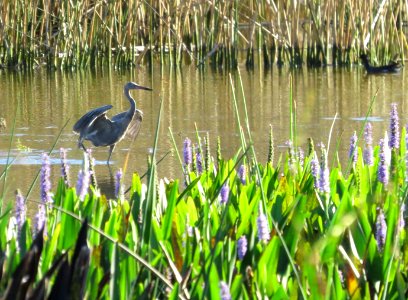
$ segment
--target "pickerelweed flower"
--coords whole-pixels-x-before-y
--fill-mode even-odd
[[[188,166],[192,163],[193,160],[192,155],[191,140],[188,138],[187,137],[184,141],[183,151],[184,161],[185,165]]]
[[[387,156],[388,146],[388,145],[384,139],[380,139],[379,145],[380,147],[379,158],[380,158],[378,166],[377,175],[378,180],[385,185],[387,185],[389,180],[389,164]]]
[[[364,163],[369,166],[372,166],[374,162],[373,149],[372,144],[373,140],[372,135],[372,126],[370,122],[367,122],[364,131],[364,136],[365,144],[363,154]]]
[[[16,193],[15,215],[17,225],[18,235],[20,235],[22,227],[26,220],[26,214],[27,208],[26,210],[25,200],[23,196],[19,190],[17,190]]]
[[[84,200],[85,197],[88,191],[90,179],[90,173],[87,167],[86,169],[86,166],[84,170],[80,169],[78,173],[78,178],[76,188],[77,195],[81,201]]]
[[[310,163],[311,171],[311,173],[314,179],[314,186],[317,190],[319,187],[319,181],[320,167],[316,152],[314,150],[313,155],[313,157]]]
[[[357,144],[357,135],[355,130],[354,132],[350,139],[349,156],[349,160],[350,158],[354,166],[357,162],[358,157]]]
[[[50,175],[50,165],[49,156],[45,153],[43,153],[42,158],[42,165],[40,173],[40,194],[42,203],[46,204],[51,203],[53,202],[52,197],[50,192],[51,188]]]
[[[196,159],[197,173],[200,175],[203,171],[202,156],[198,147],[196,154]]]
[[[220,287],[220,296],[221,300],[231,300],[231,296],[230,291],[228,284],[223,281],[221,281],[219,285]]]
[[[320,192],[325,193],[330,193],[330,177],[329,179],[330,173],[328,168],[327,159],[327,153],[325,148],[322,148],[322,152],[320,164],[319,184],[319,188]]]
[[[220,203],[222,204],[226,204],[228,200],[229,196],[230,188],[229,189],[228,179],[223,185],[221,188],[220,195]]]
[[[115,197],[117,198],[121,198],[123,195],[122,181],[122,177],[123,173],[121,168],[116,172],[115,181]]]
[[[40,231],[43,227],[44,229],[44,235],[46,235],[46,226],[45,228],[46,220],[46,212],[45,205],[43,204],[39,204],[38,206],[38,210],[35,216],[35,233],[41,232]]]
[[[238,176],[240,180],[243,185],[246,185],[246,176],[247,170],[246,172],[246,167],[243,163],[242,166],[241,164],[238,170]]]
[[[300,147],[298,147],[298,149],[297,154],[299,163],[302,168],[304,164],[304,152],[302,148]]]
[[[389,130],[390,128],[390,134],[389,147],[392,149],[398,149],[399,147],[400,140],[399,125],[399,118],[397,108],[397,104],[392,102],[391,106],[390,117],[390,125]]]
[[[384,214],[382,210],[380,210],[378,216],[377,214],[376,229],[375,237],[376,239],[378,248],[381,253],[383,249],[385,244],[386,239],[387,227]]]
[[[247,251],[247,239],[245,235],[244,235],[240,237],[237,242],[237,255],[239,260],[242,260],[244,257]]]
[[[259,240],[265,242],[269,241],[270,237],[270,235],[268,221],[265,214],[261,212],[260,211],[257,220],[258,236]]]
[[[69,177],[69,165],[68,165],[66,156],[67,152],[65,148],[60,148],[61,167],[61,176],[64,180],[64,182],[66,186],[70,186]]]

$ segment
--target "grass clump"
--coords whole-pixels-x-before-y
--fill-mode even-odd
[[[130,67],[141,62],[177,65],[193,63],[199,66],[209,63],[213,67],[236,68],[240,60],[244,60],[247,67],[252,69],[256,63],[267,68],[275,64],[280,65],[302,66],[347,65],[357,61],[360,52],[371,52],[371,58],[384,63],[397,56],[404,57],[407,46],[405,33],[403,29],[407,19],[407,7],[401,0],[386,1],[311,1],[289,2],[280,0],[276,1],[173,1],[163,0],[104,1],[100,0],[73,2],[68,0],[56,1],[16,1],[4,0],[0,5],[0,64],[4,67],[18,69],[30,69],[45,65],[50,68],[67,69],[113,65],[117,68]]]

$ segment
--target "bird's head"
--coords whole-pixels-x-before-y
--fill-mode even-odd
[[[368,62],[368,57],[365,53],[361,53],[363,54],[360,54],[360,59],[364,62]]]
[[[138,89],[152,91],[152,89],[150,88],[139,85],[133,82],[129,82],[124,86],[125,90]]]

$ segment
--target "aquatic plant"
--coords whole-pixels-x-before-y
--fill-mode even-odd
[[[187,137],[184,141],[184,145],[183,152],[184,163],[187,167],[192,164],[193,161],[192,148],[191,140],[188,138]]]
[[[25,200],[20,190],[16,191],[15,213],[18,235],[22,234],[21,233],[22,228],[26,220],[26,213],[27,209],[26,207]]]
[[[330,174],[329,167],[328,169],[327,154],[326,149],[322,146],[322,151],[319,171],[320,169],[319,175],[319,179],[318,184],[320,192],[325,193],[330,193],[330,177],[329,179]]]
[[[67,156],[66,158],[67,153],[66,149],[62,148],[60,148],[61,167],[61,176],[64,180],[64,183],[68,186],[70,186],[69,171],[69,165],[67,162]]]
[[[380,252],[382,252],[384,248],[386,241],[387,225],[386,223],[384,214],[382,210],[380,210],[378,216],[377,215],[376,227],[376,231],[375,235],[377,243],[378,248]]]
[[[222,204],[226,204],[228,201],[230,190],[229,186],[228,181],[222,185],[220,193],[220,203]]]
[[[344,171],[341,164],[335,160],[328,169],[328,148],[323,147],[319,164],[314,146],[302,165],[298,159],[294,163],[295,173],[289,163],[289,152],[284,152],[276,164],[257,162],[252,142],[241,135],[246,147],[240,147],[232,158],[209,161],[209,168],[200,174],[190,172],[183,174],[187,179],[184,187],[183,179],[158,180],[156,168],[160,167],[155,158],[157,138],[148,161],[146,177],[129,173],[131,185],[120,201],[93,192],[93,188],[87,190],[81,200],[76,188],[68,186],[62,177],[56,186],[52,203],[28,199],[32,204],[40,206],[36,216],[28,215],[19,232],[17,218],[18,208],[14,211],[5,205],[0,216],[0,252],[3,256],[1,262],[0,295],[9,300],[11,291],[22,298],[32,297],[38,289],[48,298],[56,298],[57,291],[65,291],[73,297],[95,299],[148,298],[191,299],[222,298],[230,299],[283,298],[343,299],[354,298],[404,298],[408,287],[407,264],[404,255],[407,243],[404,213],[407,196],[406,165],[406,129],[400,133],[400,151],[393,150],[394,174],[388,178],[387,189],[377,177],[383,163],[389,164],[389,149],[386,134],[379,145],[373,145],[373,163],[370,167],[359,157],[352,172]],[[228,200],[222,207],[219,202],[225,185],[229,186]],[[241,182],[239,167],[245,165],[248,169],[245,178],[245,185]],[[184,142],[180,140],[175,151],[184,148]],[[86,155],[82,169],[88,170]],[[184,163],[180,155],[180,168],[184,171]],[[356,149],[360,154],[362,149],[357,145]],[[322,185],[320,176],[326,177]]]
[[[408,10],[404,2],[395,0],[379,3],[375,0],[339,2],[322,1],[312,2],[289,2],[280,0],[271,2],[253,1],[199,1],[192,3],[163,0],[143,1],[139,0],[128,2],[84,1],[77,5],[67,0],[54,2],[5,1],[0,8],[3,29],[0,35],[0,67],[20,70],[42,67],[68,69],[111,65],[118,69],[134,66],[141,63],[179,65],[183,63],[192,63],[200,67],[208,65],[214,68],[234,69],[244,59],[247,69],[261,63],[265,69],[275,65],[303,66],[348,65],[356,62],[361,51],[371,50],[371,57],[379,62],[386,62],[398,54],[403,55],[407,49],[406,43],[401,42],[406,38],[402,21],[407,19]]]
[[[121,168],[116,172],[115,181],[115,197],[118,199],[123,197],[123,192],[122,179],[123,173]]]
[[[46,153],[42,153],[42,165],[40,175],[40,195],[41,201],[45,204],[52,203],[52,197],[50,192],[51,190],[50,171],[51,173],[49,157]]]
[[[245,185],[246,183],[247,169],[245,165],[246,164],[242,164],[242,166],[241,164],[238,170],[238,176],[242,184]]]
[[[363,155],[364,163],[368,165],[368,166],[372,166],[374,162],[373,149],[372,145],[373,141],[372,136],[372,126],[370,122],[367,122],[365,126],[364,133],[364,138],[365,142]]]
[[[269,241],[270,237],[270,235],[268,221],[265,214],[261,212],[260,211],[257,220],[258,238],[261,241],[265,242],[265,243]]]
[[[390,126],[389,131],[390,129],[390,134],[389,147],[392,149],[399,149],[400,137],[399,131],[400,133],[399,124],[399,120],[397,108],[397,104],[392,102],[391,106],[390,117]]]
[[[248,244],[247,239],[245,235],[244,235],[240,237],[237,242],[237,255],[240,260],[242,260],[244,257],[247,251]]]
[[[233,299],[231,297],[230,290],[228,284],[223,281],[221,281],[220,284],[220,299],[223,300],[229,300]]]
[[[390,159],[388,158],[388,154],[387,154],[389,150],[387,140],[388,139],[384,138],[380,140],[379,144],[380,148],[380,152],[379,157],[380,157],[377,174],[378,178],[378,181],[382,183],[386,186],[388,184],[389,180],[389,169]]]
[[[349,156],[354,166],[356,163],[358,158],[357,143],[357,135],[355,130],[353,133],[353,134],[350,139]]]

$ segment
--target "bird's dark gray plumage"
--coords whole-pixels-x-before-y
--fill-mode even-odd
[[[117,143],[127,134],[134,138],[138,134],[143,117],[143,113],[136,108],[136,103],[130,94],[130,90],[134,89],[151,90],[150,88],[144,87],[132,82],[128,82],[124,87],[124,93],[130,104],[129,110],[118,114],[109,119],[106,115],[107,111],[112,108],[112,105],[106,105],[89,111],[78,120],[73,127],[73,131],[79,135],[78,146],[86,150],[83,141],[88,139],[95,147],[110,146],[107,163],[109,163],[112,153]]]

